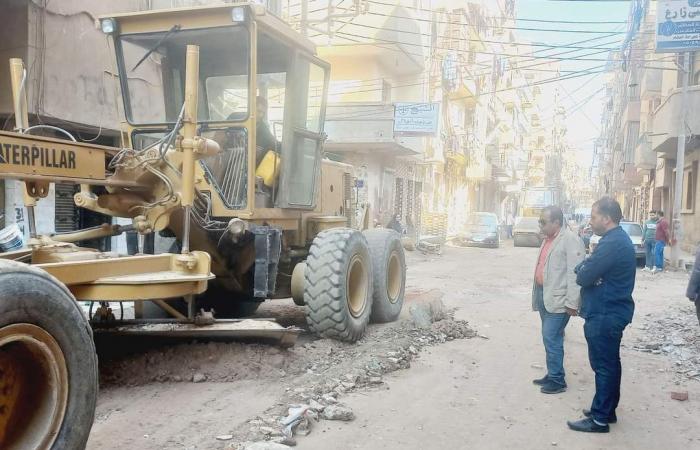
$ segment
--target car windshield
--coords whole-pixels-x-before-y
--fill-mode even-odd
[[[469,216],[467,221],[467,225],[478,226],[497,226],[497,219],[494,215],[477,214],[473,214]]]
[[[152,33],[126,34],[119,37],[118,56],[126,114],[129,122],[136,125],[174,123],[179,115],[184,99],[186,45],[196,45],[200,47],[200,71],[198,121],[205,122],[231,120],[243,120],[247,117],[249,100],[248,81],[250,72],[249,61],[249,42],[247,29],[241,26],[227,26],[218,28],[186,30],[178,29]]]
[[[520,217],[516,219],[515,226],[527,228],[538,228],[539,226],[538,222],[538,218],[534,217]]]
[[[631,237],[642,237],[642,229],[640,225],[635,223],[622,223],[621,226],[626,233]]]

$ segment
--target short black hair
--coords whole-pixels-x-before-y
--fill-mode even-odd
[[[662,217],[664,216],[664,214],[662,210],[658,210],[656,211],[657,215],[658,215]]]
[[[614,223],[619,224],[622,218],[622,213],[620,205],[616,200],[610,197],[606,196],[600,199],[593,204],[593,208],[596,208],[602,215],[607,216],[611,219]]]
[[[549,212],[549,218],[550,222],[557,220],[562,228],[564,224],[564,217],[562,209],[555,205],[549,205],[543,209],[543,213],[545,212]]]
[[[657,210],[653,210],[653,209],[649,211],[649,214],[657,214]]]

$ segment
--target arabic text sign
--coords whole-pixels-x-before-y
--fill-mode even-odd
[[[657,8],[656,52],[672,52],[687,51],[696,49],[700,49],[700,0],[658,0]]]
[[[396,103],[394,113],[394,132],[398,133],[421,134],[429,134],[433,135],[437,132],[439,112],[439,103]]]

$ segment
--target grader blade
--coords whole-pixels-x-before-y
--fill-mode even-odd
[[[302,329],[295,327],[284,327],[270,319],[217,319],[214,323],[207,325],[198,325],[172,319],[149,319],[148,321],[134,320],[124,320],[117,326],[104,327],[94,326],[94,333],[109,335],[138,336],[149,336],[187,338],[218,338],[269,342],[284,347],[293,347]]]

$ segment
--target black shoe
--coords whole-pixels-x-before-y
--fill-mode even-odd
[[[608,424],[612,424],[617,423],[617,419],[616,414],[613,414],[612,416],[608,418]],[[588,418],[591,418],[591,411],[588,409],[583,409],[583,415]]]
[[[595,433],[609,433],[609,425],[599,425],[595,423],[593,419],[589,418],[585,418],[577,421],[566,421],[569,428],[575,431]]]
[[[533,380],[532,379],[532,383],[536,385],[542,386],[546,384],[549,380],[548,376],[547,375],[542,378]]]
[[[567,387],[564,383],[564,385],[548,380],[540,389],[541,392],[547,394],[555,394],[565,392]]]

